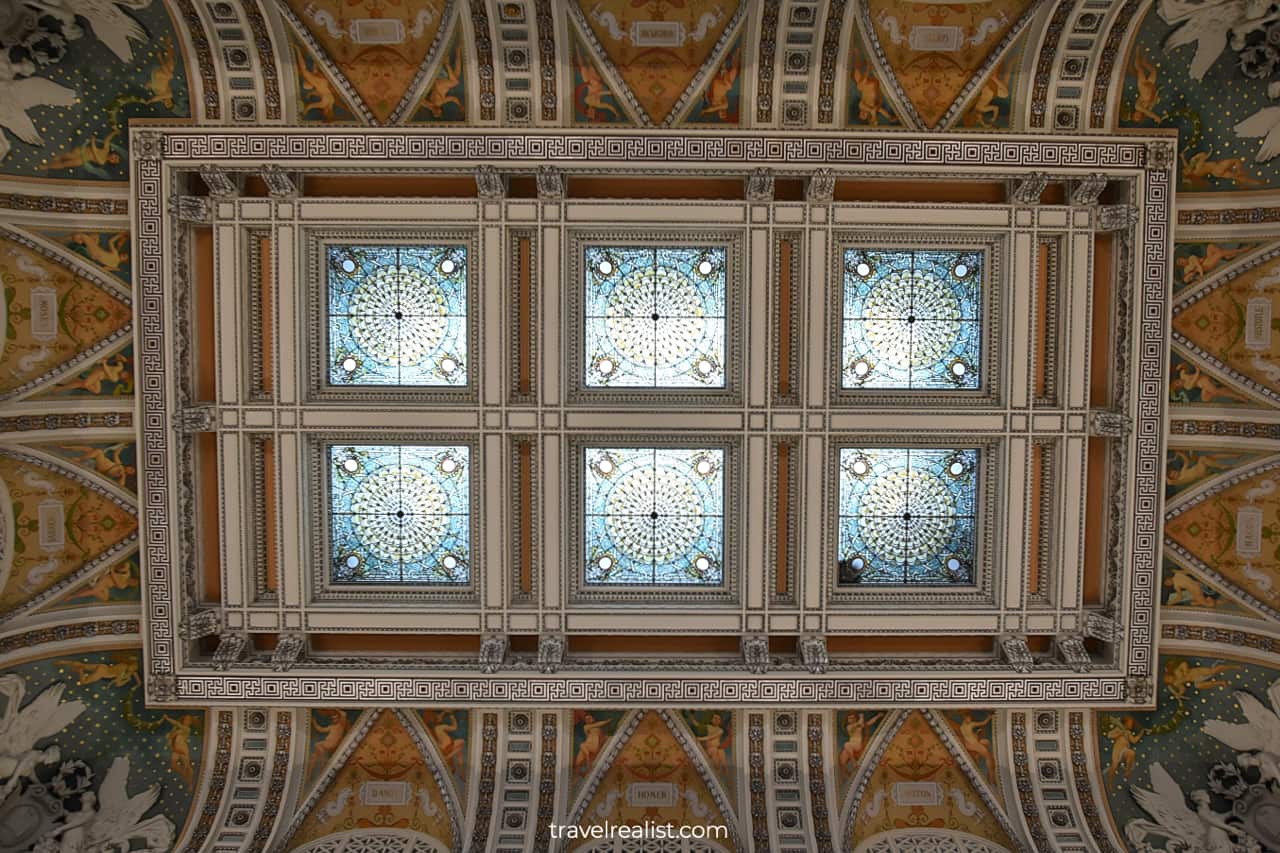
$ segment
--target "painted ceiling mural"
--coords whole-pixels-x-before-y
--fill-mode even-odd
[[[240,851],[288,850],[376,829],[425,837],[451,849],[548,849],[551,815],[634,821],[649,816],[732,827],[731,850],[761,849],[770,836],[801,837],[804,850],[851,850],[869,837],[920,828],[980,837],[1005,850],[1055,850],[1054,829],[1067,827],[1101,850],[1248,852],[1280,848],[1280,832],[1253,803],[1280,803],[1280,343],[1280,203],[1280,16],[1267,4],[1241,0],[983,0],[933,4],[891,0],[494,0],[11,0],[0,5],[0,269],[5,337],[0,356],[0,851],[211,850],[218,837]],[[1065,88],[1096,99],[1102,128],[1178,131],[1181,203],[1176,249],[1166,549],[1160,589],[1164,637],[1154,711],[1126,714],[1030,715],[970,708],[920,712],[637,708],[491,711],[433,707],[413,713],[343,708],[184,712],[142,707],[136,443],[133,417],[132,250],[126,202],[129,122],[278,120],[284,123],[683,128],[1039,130]],[[1049,778],[1075,783],[1062,807],[1026,800]],[[633,784],[670,781],[679,795],[641,802],[628,795]],[[1040,740],[1060,743],[1054,759],[1029,758]],[[239,82],[256,73],[279,84],[274,115],[269,86]]]

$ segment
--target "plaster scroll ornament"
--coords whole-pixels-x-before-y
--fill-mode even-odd
[[[1065,633],[1056,636],[1054,640],[1055,649],[1062,662],[1075,672],[1080,673],[1086,672],[1092,667],[1092,659],[1084,644],[1084,639],[1082,635],[1074,633]]]
[[[299,632],[287,632],[280,636],[271,658],[272,670],[278,672],[287,672],[304,656],[306,644],[305,634]]]
[[[775,189],[775,179],[772,170],[762,167],[755,170],[747,176],[745,194],[748,201],[761,202],[773,201]]]
[[[541,673],[550,674],[557,672],[563,664],[566,648],[566,639],[563,634],[553,633],[539,636],[538,651],[538,666]]]
[[[806,200],[811,203],[829,203],[833,201],[836,181],[834,172],[829,169],[819,169],[810,177],[806,187]]]
[[[502,199],[506,194],[506,181],[493,165],[482,165],[476,169],[475,178],[479,197],[486,199]]]
[[[269,194],[274,198],[280,200],[288,200],[297,196],[298,188],[291,176],[277,164],[269,164],[261,170],[260,174],[268,189]]]
[[[1070,200],[1072,205],[1087,206],[1097,204],[1101,195],[1106,188],[1108,181],[1105,175],[1098,173],[1093,173],[1074,185]]]
[[[552,201],[564,199],[565,189],[563,174],[553,166],[544,166],[539,168],[536,174],[536,186],[539,199]]]
[[[1158,761],[1150,766],[1152,790],[1134,788],[1132,792],[1135,800],[1153,820],[1134,819],[1125,826],[1125,835],[1140,853],[1153,853],[1158,850],[1204,853],[1254,853],[1263,849],[1259,841],[1239,826],[1227,823],[1226,816],[1212,810],[1209,792],[1203,789],[1193,790],[1189,796],[1191,807],[1180,786]],[[1163,847],[1153,846],[1149,839],[1154,838],[1163,839]]]
[[[43,749],[35,749],[36,742],[58,733],[77,718],[86,708],[82,701],[62,702],[65,685],[58,683],[50,686],[23,708],[22,704],[26,689],[22,676],[15,674],[0,675],[0,699],[4,700],[4,710],[0,714],[0,780],[4,781],[0,793],[0,803],[9,797],[23,780],[34,781],[37,768],[61,761],[60,751],[56,744]]]
[[[767,637],[763,634],[744,634],[741,639],[741,652],[748,670],[753,674],[762,675],[768,672],[771,664]]]
[[[1045,173],[1035,172],[1018,181],[1014,187],[1011,196],[1014,203],[1020,205],[1032,205],[1039,204],[1041,197],[1048,185],[1049,179]]]
[[[224,631],[219,636],[219,644],[214,652],[212,660],[214,669],[218,671],[226,671],[235,663],[242,659],[248,645],[248,636],[245,632],[237,631]]]
[[[999,639],[999,645],[1003,659],[1015,672],[1026,674],[1031,672],[1035,664],[1034,660],[1025,637],[1010,635],[1005,635]]]
[[[822,674],[826,672],[830,662],[825,637],[819,634],[809,634],[801,637],[798,644],[799,651],[802,664],[813,674]]]
[[[160,784],[154,784],[142,793],[131,797],[127,794],[130,765],[129,757],[117,757],[113,761],[97,794],[89,791],[80,794],[80,810],[66,813],[65,822],[51,830],[33,849],[34,853],[118,853],[125,850],[134,853],[165,853],[171,849],[175,832],[173,824],[165,815],[156,815],[144,820],[143,815],[159,800]]]
[[[484,674],[495,674],[505,661],[509,647],[509,640],[506,634],[499,633],[492,633],[487,635],[482,639],[478,661],[479,667]]]

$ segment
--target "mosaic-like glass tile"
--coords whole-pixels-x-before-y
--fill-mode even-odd
[[[643,247],[589,246],[584,253],[585,296],[584,301],[584,382],[586,387],[725,388],[726,249],[705,247]]]
[[[875,448],[841,448],[839,456],[839,508],[838,581],[841,585],[972,584],[974,576],[978,449]]]
[[[333,445],[329,447],[332,577],[334,583],[466,584],[470,579],[470,449],[466,446]]]
[[[878,250],[849,249],[844,252],[844,283],[841,387],[848,389],[931,389],[972,390],[980,388],[981,308],[984,255],[977,251]]]
[[[588,448],[584,450],[585,581],[589,585],[722,585],[724,578],[724,449],[624,448]]]
[[[468,380],[467,349],[467,247],[460,245],[405,246],[331,245],[325,249],[328,287],[329,384],[333,385],[416,386],[465,386]]]

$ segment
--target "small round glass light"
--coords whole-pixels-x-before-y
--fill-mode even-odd
[[[341,264],[342,270],[347,273],[353,273],[356,269],[357,265],[352,259],[344,259]]]
[[[704,476],[710,474],[713,468],[712,464],[709,460],[704,459],[697,461],[696,469],[699,474]]]
[[[441,270],[445,275],[451,274],[456,270],[457,266],[456,262],[451,259],[445,259],[441,264]]]
[[[858,459],[853,462],[852,468],[855,474],[860,476],[864,475],[868,472],[869,468],[868,464],[863,459]]]
[[[446,555],[443,559],[442,563],[447,570],[454,570],[458,565],[458,561],[453,555]]]
[[[356,359],[350,356],[342,359],[341,366],[343,370],[349,373],[354,371],[358,365]]]
[[[708,571],[711,566],[710,561],[704,556],[699,556],[695,561],[695,565],[698,570],[702,572]]]
[[[707,359],[700,359],[697,364],[697,369],[699,373],[705,376],[710,375],[714,369],[713,363]]]
[[[946,565],[949,570],[954,572],[959,570],[961,568],[961,564],[959,560],[953,557],[948,560]]]
[[[949,467],[949,471],[952,476],[959,476],[965,471],[964,465],[960,462],[956,461],[951,463]]]
[[[608,375],[612,373],[615,368],[613,361],[607,358],[603,358],[597,364],[597,368],[600,373],[604,375]]]
[[[451,473],[458,469],[458,463],[453,458],[449,457],[443,460],[441,464],[441,470],[447,473]]]
[[[861,570],[865,565],[865,561],[860,557],[855,557],[851,562],[852,568],[856,570]]]
[[[710,275],[713,269],[713,264],[708,260],[703,260],[698,265],[697,269],[700,274],[704,276]]]
[[[444,373],[450,374],[456,371],[459,365],[455,359],[446,356],[441,362],[441,368]]]
[[[359,467],[358,461],[354,458],[348,458],[343,460],[342,465],[343,469],[353,473],[357,471]]]
[[[870,371],[870,365],[864,361],[859,361],[854,364],[853,369],[856,376],[861,377],[865,377]]]
[[[346,557],[345,563],[347,567],[353,569],[359,566],[360,562],[359,557],[353,554]]]
[[[957,377],[963,377],[967,371],[966,365],[962,362],[956,362],[951,366],[952,373]]]
[[[603,275],[610,275],[613,271],[614,268],[612,263],[608,260],[602,260],[598,265],[599,272]]]
[[[954,269],[955,276],[962,278],[966,277],[970,271],[968,266],[963,263],[959,263]]]
[[[601,570],[608,571],[612,567],[614,562],[612,558],[608,556],[603,556],[598,561],[598,565]]]
[[[855,268],[857,275],[864,278],[870,275],[871,271],[871,266],[864,261],[858,263]]]
[[[600,461],[597,466],[598,470],[603,474],[610,474],[614,469],[614,465],[610,459],[606,458]]]

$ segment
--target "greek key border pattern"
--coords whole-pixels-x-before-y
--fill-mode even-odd
[[[287,165],[304,161],[347,161],[352,168],[379,163],[403,168],[423,158],[457,166],[495,160],[509,168],[555,160],[570,168],[598,168],[601,162],[694,164],[707,162],[772,163],[797,172],[818,165],[851,168],[1033,168],[1067,172],[1104,167],[1145,171],[1140,185],[1145,216],[1142,250],[1134,272],[1142,299],[1136,318],[1138,372],[1134,419],[1136,451],[1128,676],[1145,676],[1153,670],[1156,577],[1162,492],[1159,474],[1164,407],[1165,325],[1169,296],[1169,243],[1173,201],[1171,171],[1148,168],[1148,140],[1139,137],[1111,140],[1084,137],[942,138],[906,134],[890,137],[855,134],[699,135],[649,132],[537,134],[438,133],[399,130],[323,133],[311,129],[198,131],[179,126],[134,131],[134,160],[138,290],[135,300],[143,478],[138,508],[146,520],[143,542],[147,579],[148,661],[152,675],[173,674],[176,663],[173,624],[181,598],[174,595],[172,561],[179,529],[169,515],[166,475],[172,442],[166,368],[165,322],[171,307],[163,288],[166,181],[162,156],[181,169],[213,161],[275,161]],[[223,698],[239,702],[276,698],[301,700],[514,702],[521,701],[757,702],[884,703],[908,701],[1122,703],[1126,698],[1124,679],[1099,673],[1084,678],[1049,670],[1032,678],[978,679],[928,679],[896,684],[873,678],[729,680],[698,678],[586,682],[536,676],[470,680],[394,677],[223,676],[203,673],[178,677],[180,703]]]
[[[207,704],[227,700],[265,704],[272,702],[449,703],[499,704],[561,702],[570,703],[647,703],[684,707],[691,703],[729,702],[774,705],[800,702],[836,706],[851,703],[896,707],[902,703],[980,703],[1003,704],[1054,702],[1078,704],[1123,702],[1126,697],[1125,679],[1117,676],[1043,676],[1038,678],[1000,679],[993,678],[901,680],[897,675],[883,680],[864,678],[813,680],[806,677],[751,678],[735,679],[696,676],[640,679],[626,673],[615,677],[542,679],[516,676],[439,678],[396,676],[217,675],[201,673],[177,677],[177,704]]]
[[[1142,140],[1050,139],[935,138],[903,135],[890,137],[847,134],[797,135],[726,134],[709,136],[663,133],[480,134],[457,129],[454,133],[415,133],[398,130],[350,132],[328,127],[326,132],[300,128],[292,132],[260,133],[217,129],[206,133],[175,127],[162,135],[163,157],[172,162],[188,161],[193,165],[215,160],[289,161],[340,160],[356,163],[387,162],[428,159],[443,162],[504,161],[512,165],[553,160],[561,163],[591,165],[602,161],[653,162],[744,162],[790,166],[821,165],[880,167],[953,167],[957,166],[1067,168],[1143,168],[1147,161],[1145,144]],[[1166,209],[1171,199],[1148,199]]]

